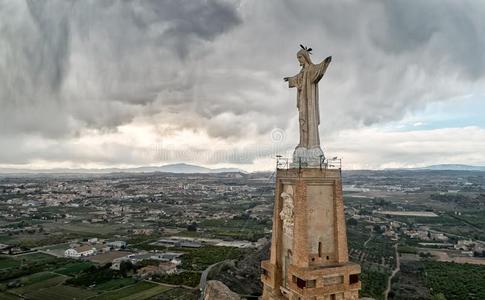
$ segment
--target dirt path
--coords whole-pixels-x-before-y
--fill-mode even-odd
[[[391,275],[388,279],[386,291],[385,289],[384,294],[384,299],[387,300],[388,300],[388,296],[391,289],[391,286],[392,280],[395,276],[400,270],[400,259],[398,251],[398,244],[397,242],[394,246],[395,250],[396,266]]]
[[[369,238],[364,242],[363,246],[365,249],[368,243],[373,237],[373,231],[371,231]]]

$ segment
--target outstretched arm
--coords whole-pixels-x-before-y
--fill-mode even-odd
[[[326,71],[329,65],[332,60],[332,57],[330,56],[323,61],[315,66],[314,72],[312,75],[313,82],[317,82],[322,78]]]
[[[298,86],[298,82],[299,74],[296,75],[291,77],[285,77],[284,80],[285,81],[289,83],[289,88],[290,88]]]

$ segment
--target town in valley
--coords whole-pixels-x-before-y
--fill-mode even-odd
[[[165,172],[119,172],[113,173],[0,174],[0,299],[62,299],[115,299],[197,299],[207,280],[218,279],[242,297],[255,300],[261,294],[259,262],[268,255],[272,227],[274,192],[274,174],[270,172],[171,173]],[[485,288],[479,282],[485,274],[485,171],[443,167],[439,168],[342,171],[349,253],[351,260],[361,264],[362,297],[397,299],[465,299],[471,290],[477,299],[485,299]]]

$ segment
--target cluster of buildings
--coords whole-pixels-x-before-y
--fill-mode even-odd
[[[149,252],[145,251],[134,253],[123,251],[127,246],[126,241],[109,241],[93,238],[85,242],[81,243],[74,243],[70,245],[70,248],[64,251],[64,256],[69,258],[82,259],[92,259],[98,256],[112,252],[120,255],[113,255],[111,261],[111,268],[115,270],[119,270],[123,262],[135,265],[143,264],[144,261],[150,261],[150,263],[144,266],[136,268],[136,275],[141,278],[148,278],[154,275],[172,274],[177,272],[177,268],[182,262],[181,257],[185,253],[175,252]]]
[[[93,238],[84,243],[79,243],[71,244],[69,249],[65,250],[64,256],[70,258],[81,258],[109,252],[115,250],[125,249],[128,244],[124,241],[107,241],[96,238]]]
[[[450,239],[444,234],[439,232],[433,231],[430,230],[429,226],[424,225],[420,225],[415,228],[411,228],[403,230],[403,234],[409,237],[409,238],[416,239],[423,241],[432,241],[444,243],[448,241]]]
[[[478,242],[470,240],[460,240],[452,247],[457,250],[461,251],[461,253],[468,256],[485,257],[485,244],[483,243]]]
[[[136,276],[145,279],[149,279],[155,275],[167,275],[177,273],[178,271],[177,267],[182,263],[181,258],[185,253],[173,252],[162,252],[164,253],[157,252],[153,253],[145,252],[139,252],[141,253],[131,254],[117,258],[113,260],[111,268],[115,270],[120,270],[123,263],[129,263],[132,265],[136,265],[141,263],[144,261],[150,261],[151,263],[136,270]]]
[[[262,179],[246,178],[240,174],[238,178],[229,175],[217,174],[212,175],[202,174],[184,175],[154,174],[111,174],[91,176],[68,176],[56,178],[25,177],[11,183],[5,183],[0,186],[0,195],[5,197],[7,201],[0,202],[0,220],[14,221],[23,218],[31,220],[36,219],[66,223],[75,223],[79,222],[87,224],[106,223],[126,224],[140,219],[149,225],[163,220],[167,223],[173,224],[197,222],[207,219],[227,219],[239,215],[242,211],[226,210],[227,203],[236,203],[262,201],[259,185]],[[256,218],[271,217],[271,204],[249,211]],[[133,228],[133,234],[146,235],[154,234],[155,226],[150,228],[141,226],[142,228]],[[207,207],[207,203],[212,203],[212,207]],[[60,210],[50,208],[60,206]]]

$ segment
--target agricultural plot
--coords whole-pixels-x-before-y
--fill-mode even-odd
[[[386,287],[387,279],[390,274],[390,270],[394,267],[394,254],[391,241],[384,237],[374,234],[371,235],[371,231],[360,224],[355,226],[348,226],[348,240],[350,259],[360,264],[362,268],[361,278],[362,284],[361,296],[371,297],[378,300],[383,299],[383,293]]]
[[[16,259],[20,260],[27,263],[32,263],[30,262],[37,263],[44,263],[54,261],[58,258],[47,254],[41,253],[36,252],[36,253],[21,255],[17,256]]]
[[[161,300],[165,300],[184,299],[196,299],[197,294],[195,290],[190,290],[183,288],[173,288],[169,290],[159,295],[158,295],[156,299]]]
[[[6,269],[13,268],[20,266],[20,261],[14,259],[9,257],[2,256],[1,258],[0,256],[0,270]]]
[[[25,295],[29,293],[37,291],[42,289],[49,288],[53,287],[60,284],[64,282],[66,278],[63,276],[57,276],[49,278],[48,278],[28,285],[13,289],[9,292],[19,295]]]
[[[157,275],[153,277],[153,280],[159,282],[174,285],[182,285],[194,287],[198,285],[200,281],[201,276],[201,272],[192,272],[186,271],[184,272],[167,275]]]
[[[478,265],[462,264],[444,262],[424,261],[424,281],[429,288],[431,288],[434,294],[443,293],[446,297],[446,299],[452,300],[475,299],[485,299],[485,287],[483,284],[483,278],[485,278],[485,266]]]
[[[41,272],[26,276],[19,278],[20,281],[22,285],[28,285],[40,282],[54,277],[58,277],[59,276],[55,274],[50,272]]]
[[[104,253],[89,257],[86,259],[92,262],[100,264],[104,264],[112,262],[114,259],[126,256],[130,254],[131,254],[131,252],[123,251],[109,251],[111,252]]]
[[[1,293],[0,291],[0,299],[5,300],[17,300],[24,299],[20,297],[12,294],[6,293]]]
[[[140,282],[136,284],[129,286],[110,292],[105,293],[92,299],[95,300],[118,300],[123,299],[127,297],[131,297],[143,292],[161,286],[154,283],[144,282]],[[130,298],[133,299],[140,299],[138,298]]]
[[[88,290],[64,285],[55,286],[35,291],[26,295],[26,298],[32,300],[54,300],[52,299],[61,300],[70,300],[74,299],[79,300],[87,299],[96,295],[96,293]]]
[[[170,289],[170,287],[160,285],[150,289],[139,292],[126,297],[122,298],[122,300],[141,300],[150,299],[155,296],[160,294]]]
[[[123,287],[134,284],[135,280],[132,278],[118,278],[96,285],[94,289],[98,291],[108,291],[122,288]]]
[[[70,232],[87,236],[107,236],[121,232],[126,228],[122,225],[116,224],[92,224],[78,223],[62,224],[62,227],[58,224],[50,223],[52,224],[46,224],[45,228],[52,231],[57,231]]]
[[[182,268],[186,270],[190,270],[203,271],[209,266],[217,262],[222,261],[228,259],[237,259],[248,250],[232,247],[204,246],[206,247],[200,248],[190,249],[186,248],[178,249],[172,249],[175,251],[180,251],[186,253],[183,257]]]
[[[64,265],[63,267],[56,270],[54,271],[57,273],[69,276],[77,274],[90,267],[94,264],[90,262],[74,262]]]

